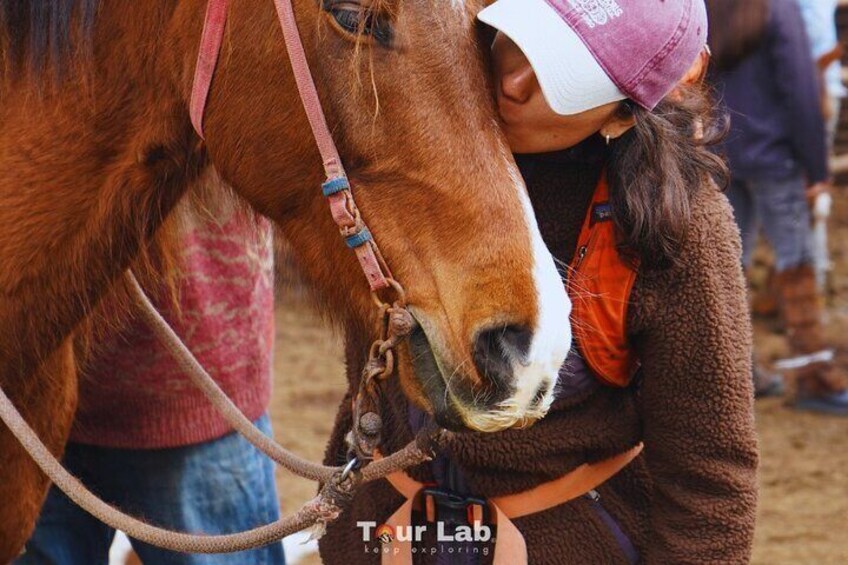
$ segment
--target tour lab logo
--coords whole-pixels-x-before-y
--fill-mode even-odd
[[[390,544],[394,539],[394,531],[392,527],[388,525],[384,524],[377,528],[376,533],[376,538],[383,544]]]
[[[370,542],[375,539],[385,545],[390,544],[394,541],[420,543],[424,540],[430,524],[403,525],[393,528],[386,524],[379,525],[373,521],[358,521],[357,526],[361,529],[363,542]],[[459,525],[452,527],[449,532],[443,521],[436,521],[436,541],[441,543],[458,542],[489,542],[492,538],[492,531],[489,525],[476,523],[472,525]]]

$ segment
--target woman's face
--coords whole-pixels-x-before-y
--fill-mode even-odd
[[[607,132],[615,138],[622,133],[615,127],[621,120],[615,114],[621,102],[614,102],[577,114],[565,116],[555,113],[546,102],[535,74],[528,60],[518,46],[499,31],[493,44],[493,70],[500,116],[512,151],[516,153],[538,153],[556,151],[572,147],[609,125],[614,131]]]

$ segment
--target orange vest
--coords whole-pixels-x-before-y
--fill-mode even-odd
[[[617,249],[617,238],[609,202],[609,189],[605,174],[602,174],[591,203],[578,240],[578,247],[571,265],[567,287],[573,305],[572,326],[577,345],[584,359],[597,378],[611,386],[624,387],[628,385],[636,372],[639,364],[634,352],[628,343],[626,332],[627,315],[630,296],[637,273],[635,264],[629,263],[621,258]]]

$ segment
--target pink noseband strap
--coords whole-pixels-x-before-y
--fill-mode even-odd
[[[332,215],[347,243],[355,252],[372,291],[388,288],[391,274],[357,208],[337,149],[329,129],[311,73],[297,26],[291,0],[274,0],[293,73],[307,117],[322,159],[327,180],[323,188],[330,205]],[[191,121],[199,136],[204,140],[203,119],[214,73],[221,47],[227,18],[228,0],[209,0],[194,78],[190,106]]]

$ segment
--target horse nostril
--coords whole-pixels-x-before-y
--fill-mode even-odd
[[[529,352],[532,336],[532,332],[524,326],[516,325],[507,325],[481,331],[477,336],[474,348],[474,361],[480,373],[489,392],[487,400],[494,403],[507,398],[515,392],[514,375],[514,365],[525,361]]]
[[[504,347],[520,364],[525,362],[529,353],[533,335],[531,330],[523,326],[514,325],[510,325],[503,328],[500,337],[501,342]]]

